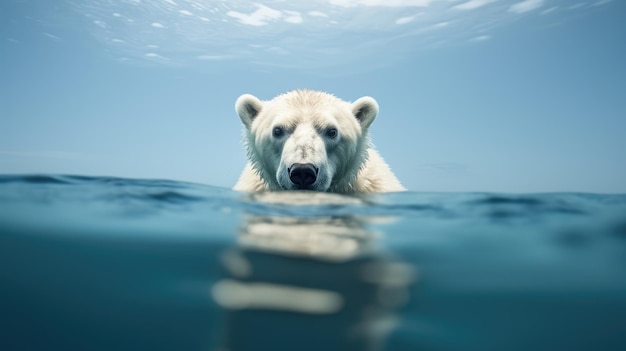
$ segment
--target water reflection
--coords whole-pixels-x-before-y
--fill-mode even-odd
[[[409,300],[409,286],[414,276],[413,269],[376,247],[376,234],[369,228],[373,218],[345,214],[332,217],[295,215],[286,211],[278,216],[274,207],[272,214],[248,213],[241,224],[237,245],[224,252],[222,258],[224,277],[213,286],[212,295],[225,312],[218,350],[383,350],[385,339],[398,320],[395,312]],[[340,206],[361,201],[357,199],[333,195],[297,193],[270,193],[255,195],[253,201],[285,206],[293,211],[293,206],[322,205]]]

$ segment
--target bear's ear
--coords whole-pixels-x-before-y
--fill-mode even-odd
[[[236,102],[235,107],[237,113],[243,123],[245,127],[249,129],[254,119],[257,117],[261,110],[263,105],[259,99],[252,95],[248,94],[244,94],[239,97]]]
[[[366,96],[367,97],[362,97],[355,101],[352,105],[352,112],[355,117],[361,125],[362,129],[366,130],[372,123],[376,117],[379,110],[377,102],[373,98]]]

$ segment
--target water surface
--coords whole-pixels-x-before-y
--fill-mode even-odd
[[[626,195],[564,194],[405,193],[362,196],[345,196],[305,192],[244,194],[221,188],[173,181],[41,175],[0,176],[0,350],[509,350],[623,350],[626,343]]]

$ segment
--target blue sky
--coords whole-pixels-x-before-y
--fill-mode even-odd
[[[89,1],[4,0],[0,5],[0,173],[50,173],[172,179],[229,187],[234,184],[245,163],[240,124],[232,106],[239,95],[248,92],[265,100],[296,87],[324,90],[349,101],[368,94],[378,100],[381,111],[371,130],[373,142],[407,188],[417,191],[580,192],[626,192],[626,5],[623,1],[591,0],[325,0],[309,1],[97,0]]]

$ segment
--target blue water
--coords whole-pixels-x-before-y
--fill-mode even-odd
[[[626,195],[561,194],[407,193],[363,196],[346,196],[301,192],[248,195],[221,188],[173,181],[38,175],[0,177],[0,350],[625,350],[626,342]]]

